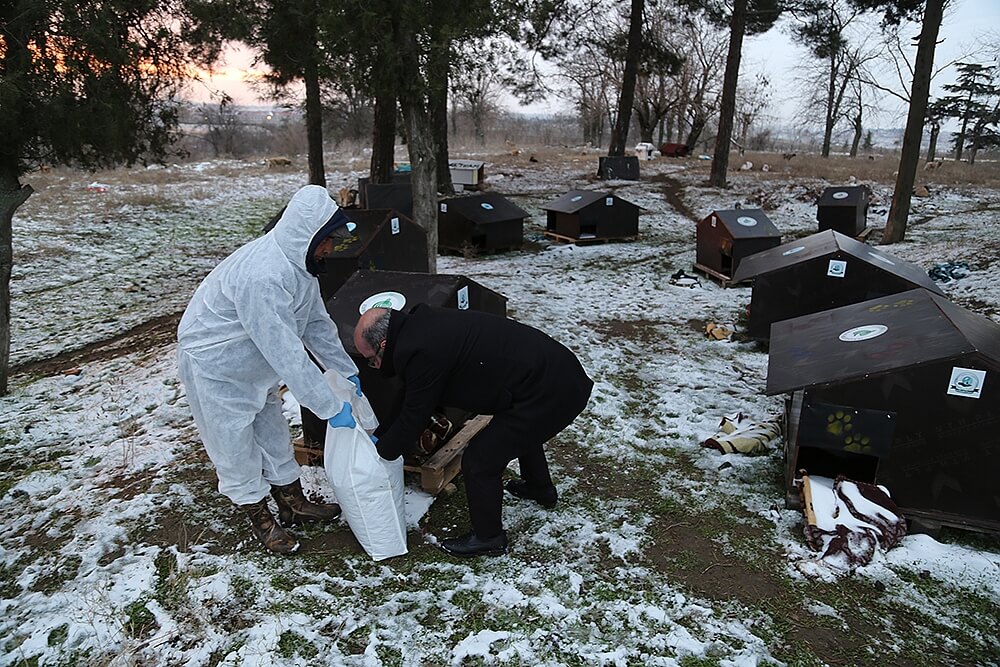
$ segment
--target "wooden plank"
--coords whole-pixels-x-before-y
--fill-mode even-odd
[[[472,439],[488,424],[493,416],[487,415],[479,415],[467,421],[447,442],[420,465],[404,465],[404,470],[421,474],[421,488],[426,492],[436,496],[461,470],[462,453]]]
[[[618,241],[634,241],[638,239],[638,236],[602,237],[584,238],[580,238],[564,235],[553,231],[545,230],[544,235],[550,238],[566,243],[581,245],[585,245],[603,243]]]
[[[725,288],[732,283],[732,278],[699,263],[694,263],[693,265],[694,269],[720,282],[721,287]]]

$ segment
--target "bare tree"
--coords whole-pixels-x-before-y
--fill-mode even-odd
[[[796,39],[808,48],[815,60],[805,64],[800,80],[806,93],[804,118],[810,118],[820,113],[824,120],[823,140],[821,150],[822,157],[829,157],[834,129],[845,120],[851,121],[856,127],[859,123],[860,97],[856,105],[845,104],[853,88],[852,82],[860,77],[865,65],[880,56],[879,41],[870,39],[878,30],[873,26],[865,26],[862,18],[865,12],[849,5],[845,0],[808,0],[793,14],[798,22],[793,29]]]
[[[739,145],[743,151],[747,146],[748,136],[751,128],[769,106],[771,94],[771,83],[763,73],[758,72],[754,77],[751,84],[738,87],[734,120],[735,130],[739,140]]]
[[[456,110],[460,109],[468,114],[472,123],[474,136],[481,145],[486,142],[486,124],[489,117],[496,114],[500,107],[501,94],[504,90],[504,77],[511,50],[511,44],[495,39],[472,41],[465,47],[459,48],[454,60],[451,88]]]

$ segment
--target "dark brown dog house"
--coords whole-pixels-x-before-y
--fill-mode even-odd
[[[786,394],[785,467],[786,503],[794,507],[799,497],[791,482],[802,468],[810,474],[872,482],[884,485],[905,515],[929,528],[945,525],[1000,532],[1000,365],[1000,325],[926,290],[917,289],[776,323],[771,342],[766,394]]]
[[[572,190],[542,207],[547,212],[546,233],[575,240],[636,238],[638,234],[638,219],[640,207],[615,195],[595,191],[581,190]]]
[[[716,210],[696,224],[696,259],[694,267],[727,283],[732,283],[736,271],[743,259],[754,254],[780,245],[782,235],[762,210],[758,209]]]
[[[325,272],[319,275],[321,291],[324,300],[329,299],[349,278],[356,270],[388,270],[426,273],[429,267],[426,232],[409,218],[394,210],[356,209],[342,209],[354,224],[350,238],[339,243],[324,263]]]
[[[867,215],[870,194],[868,188],[864,186],[839,186],[825,188],[817,202],[817,217],[819,231],[831,230],[853,237],[860,235],[867,227]]]
[[[520,248],[523,242],[523,225],[528,213],[498,193],[484,193],[475,195],[444,199],[439,204],[438,225],[439,249],[461,252],[471,249],[488,252]]]
[[[639,159],[637,156],[601,156],[599,159],[599,165],[597,173],[597,178],[601,180],[640,180]]]
[[[922,287],[941,295],[940,289],[921,268],[835,231],[828,230],[766,250],[743,259],[735,274],[734,283],[753,279],[747,335],[754,340],[767,342],[771,335],[771,323]]]
[[[394,209],[412,219],[413,198],[411,180],[411,171],[393,173],[391,182],[375,184],[370,182],[370,178],[366,177],[360,178],[358,182],[358,204],[361,209]]]
[[[378,370],[369,367],[366,360],[355,348],[353,338],[355,328],[362,311],[373,306],[390,307],[399,310],[407,310],[420,303],[441,307],[482,311],[506,317],[506,297],[464,276],[456,275],[363,270],[355,272],[334,295],[325,302],[327,310],[337,326],[341,341],[358,368],[363,390],[380,422],[390,420],[401,404],[403,393],[402,383],[396,378],[384,378]],[[324,441],[326,424],[307,409],[301,408],[305,440],[314,446]],[[469,414],[447,409],[445,413],[457,427],[467,419]]]

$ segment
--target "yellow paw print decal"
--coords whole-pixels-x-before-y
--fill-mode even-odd
[[[826,431],[832,435],[839,436],[853,429],[852,420],[852,416],[842,411],[837,411],[827,416],[827,424]]]
[[[854,453],[867,453],[871,451],[871,441],[869,437],[857,435],[849,435],[844,440],[844,450]]]

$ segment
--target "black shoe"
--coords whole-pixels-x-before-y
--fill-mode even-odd
[[[547,509],[551,509],[556,506],[558,498],[557,490],[554,486],[544,487],[537,487],[529,486],[524,480],[509,480],[505,485],[506,490],[516,497],[534,500]]]
[[[481,539],[471,532],[456,538],[442,540],[440,544],[445,551],[453,555],[461,557],[494,556],[506,554],[508,543],[506,534],[503,530],[499,535],[488,539]]]

